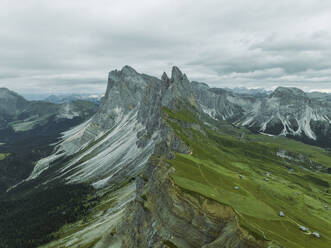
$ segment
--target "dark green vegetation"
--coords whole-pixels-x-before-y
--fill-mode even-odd
[[[243,128],[236,128],[224,122],[217,122],[205,116],[201,117],[183,109],[179,112],[163,109],[168,123],[172,126],[176,133],[191,149],[192,153],[188,155],[177,153],[175,159],[167,161],[177,170],[173,176],[177,185],[189,191],[198,193],[232,207],[238,215],[240,224],[258,238],[272,241],[274,244],[289,248],[313,247],[324,248],[331,248],[331,213],[324,207],[331,205],[330,185],[331,177],[329,173],[331,166],[331,153],[321,148],[311,146],[282,137],[272,137],[253,134]],[[299,224],[309,228],[309,232],[304,232],[299,229]],[[321,235],[320,239],[309,234],[315,231]],[[278,216],[280,211],[284,211],[285,217]]]
[[[0,142],[5,144],[0,146],[0,154],[11,154],[5,157],[1,155],[0,164],[0,197],[10,185],[15,184],[29,176],[35,164],[40,158],[45,157],[52,152],[53,148],[50,144],[55,143],[59,139],[61,132],[68,130],[71,127],[77,125],[84,120],[79,117],[72,119],[64,119],[56,120],[54,116],[48,120],[45,124],[36,127],[31,130],[20,132],[14,132],[12,128],[0,129]]]
[[[82,218],[88,213],[89,209],[95,205],[95,201],[87,200],[87,196],[94,192],[90,186],[82,185],[60,185],[49,188],[42,188],[33,191],[16,194],[14,198],[0,199],[0,247],[3,248],[33,248],[57,238],[57,237],[51,234],[57,230],[66,223],[70,223]]]
[[[0,197],[8,187],[14,185],[29,176],[35,164],[40,158],[45,157],[50,154],[53,149],[50,144],[57,142],[62,132],[81,123],[92,116],[98,110],[98,105],[91,102],[79,100],[63,104],[56,104],[40,101],[28,101],[16,93],[4,88],[0,88]]]
[[[7,187],[17,184],[29,176],[37,160],[47,156],[52,152],[54,148],[53,144],[59,140],[61,133],[81,123],[94,112],[94,105],[83,101],[77,101],[74,105],[78,108],[87,111],[88,115],[74,117],[73,119],[59,118],[53,113],[44,113],[46,117],[30,124],[24,118],[28,116],[20,116],[21,121],[6,123],[5,127],[0,128],[0,226],[0,248],[7,248],[16,247],[23,248],[36,247],[57,238],[53,233],[67,223],[73,222],[82,218],[95,204],[96,199],[87,201],[88,196],[93,193],[93,189],[89,186],[85,185],[65,185],[60,181],[56,181],[47,184],[47,187],[40,187],[39,185],[52,177],[48,174],[35,180],[24,183],[6,193]],[[45,109],[38,109],[42,104],[29,103],[34,112],[41,112]]]

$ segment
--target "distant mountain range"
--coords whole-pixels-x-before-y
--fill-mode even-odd
[[[311,99],[316,99],[321,101],[325,100],[330,101],[331,99],[331,93],[317,92],[311,92],[307,93],[308,97],[313,98]]]
[[[273,91],[262,89],[264,88],[252,88],[240,87],[236,87],[234,88],[224,88],[225,90],[240,94],[244,94],[257,96],[257,97],[261,96],[265,96],[271,93]]]
[[[274,91],[272,90],[267,90],[263,88],[252,88],[240,87],[230,88],[226,87],[223,89],[234,93],[241,94],[252,95],[257,97],[261,97],[269,95]],[[325,100],[330,100],[331,98],[331,93],[321,92],[316,91],[312,92],[305,92],[307,96],[308,97],[312,99],[317,99],[322,101]]]
[[[95,94],[71,94],[67,95],[53,95],[49,96],[43,100],[45,101],[58,104],[70,102],[77,100],[83,100],[93,102],[99,104],[100,104],[103,95]]]
[[[48,118],[63,119],[72,119],[76,117],[85,118],[92,115],[96,110],[97,107],[95,103],[89,103],[88,101],[72,99],[72,100],[58,104],[51,103],[47,101],[28,101],[16,93],[6,88],[0,88],[0,129],[6,128],[10,127],[16,131],[24,131],[32,129],[39,125],[42,125],[50,119]]]
[[[257,96],[254,94],[241,94],[222,89],[214,88],[209,88],[209,86],[203,83],[192,82],[195,96],[202,110],[213,118],[220,120],[227,120],[238,126],[245,126],[254,131],[274,135],[282,135],[300,139],[313,144],[324,146],[331,146],[330,142],[331,132],[331,102],[328,94],[306,93],[299,89],[293,88],[279,87],[269,94],[260,94]]]

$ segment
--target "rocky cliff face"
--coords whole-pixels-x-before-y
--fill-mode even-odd
[[[123,220],[118,226],[115,234],[108,240],[109,244],[113,244],[116,242],[123,247],[178,247],[185,248],[198,247],[211,248],[222,247],[227,248],[252,247],[263,247],[263,242],[258,241],[242,229],[239,225],[236,214],[233,209],[201,196],[184,191],[175,185],[170,176],[174,169],[162,161],[150,160],[149,164],[142,177],[138,178],[136,182],[136,198],[127,208]]]
[[[95,187],[105,187],[127,178],[133,177],[141,171],[149,158],[153,154],[155,146],[168,136],[167,129],[162,127],[161,116],[161,110],[163,106],[173,108],[177,101],[181,100],[190,102],[194,101],[192,89],[186,75],[182,74],[178,68],[174,67],[170,80],[165,74],[161,79],[138,73],[131,67],[126,66],[120,71],[115,70],[109,73],[107,90],[103,101],[97,113],[89,120],[78,127],[64,134],[62,142],[58,145],[54,154],[39,161],[29,179],[34,179],[47,169],[59,159],[68,156],[74,157],[57,172],[58,176],[72,182],[92,182]]]
[[[325,141],[330,139],[331,109],[331,102],[314,99],[301,90],[294,88],[279,87],[268,96],[258,97],[238,94],[221,89],[211,88],[204,84],[198,83],[192,83],[195,95],[204,112],[214,118],[220,120],[228,120],[236,125],[248,127],[253,130],[259,132],[274,135],[278,135],[291,136],[313,141],[317,144],[324,145],[328,143]]]

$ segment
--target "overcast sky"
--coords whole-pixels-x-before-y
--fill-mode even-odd
[[[331,0],[279,0],[275,1],[257,0],[208,0],[198,1],[176,0],[85,0],[81,1],[65,0],[0,0],[0,87],[7,87],[21,93],[50,93],[105,92],[108,71],[115,69],[119,69],[128,64],[138,71],[160,77],[163,71],[169,72],[175,64],[192,79],[205,82],[213,86],[224,87],[244,87],[255,88],[260,87],[271,89],[277,86],[295,86],[307,90],[331,91]]]

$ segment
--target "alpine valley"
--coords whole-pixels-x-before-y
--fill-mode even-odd
[[[107,90],[100,102],[77,100],[58,104],[40,101],[29,101],[7,89],[0,89],[0,247],[87,248],[130,247],[181,248],[199,247],[208,248],[303,248],[331,248],[331,196],[330,192],[331,170],[331,95],[316,92],[308,93],[296,88],[277,87],[274,91],[211,88],[205,83],[190,81],[177,67],[173,67],[170,78],[165,73],[159,78],[139,73],[129,66],[109,72]]]

